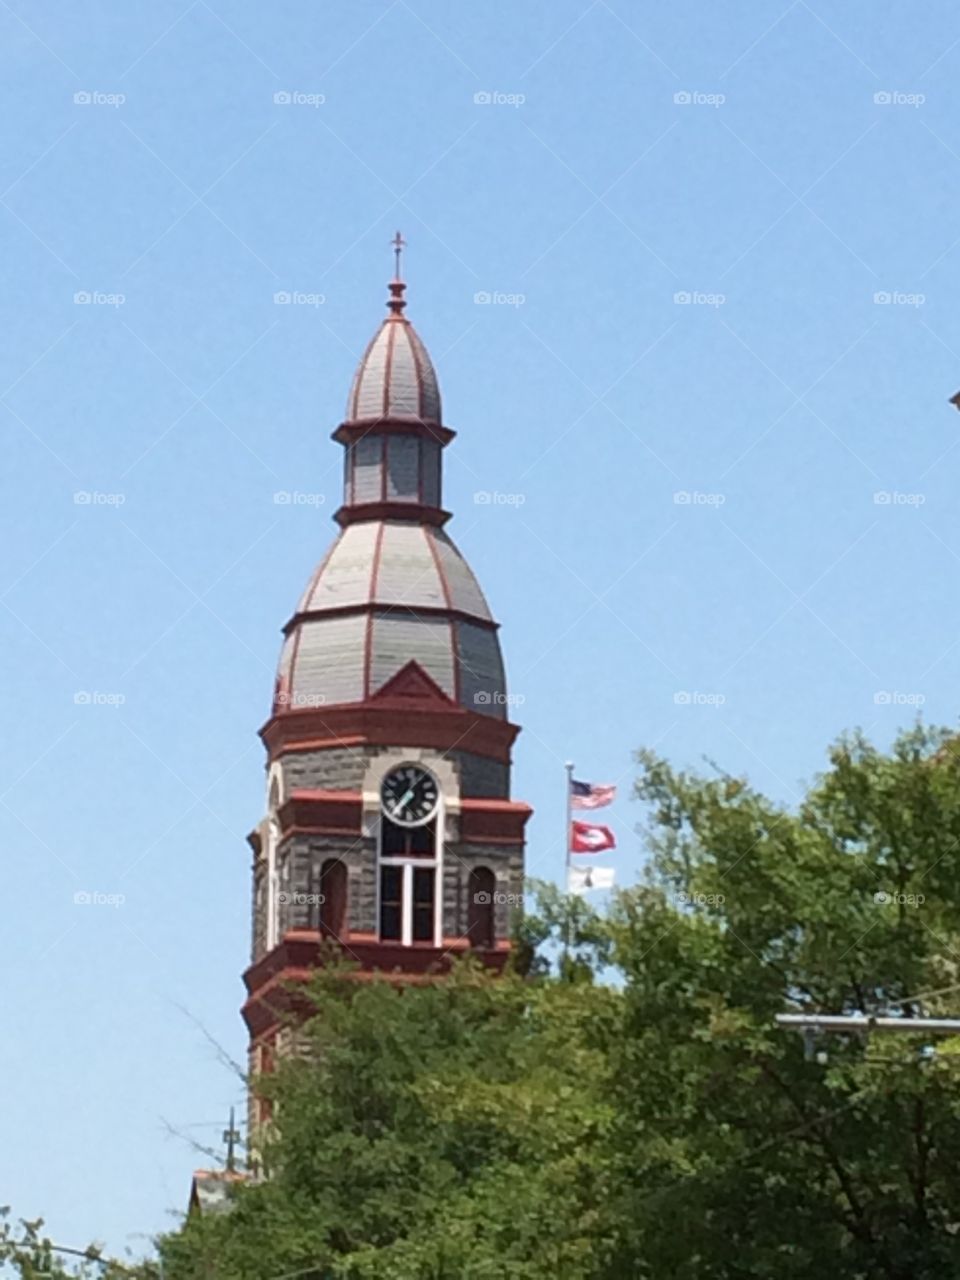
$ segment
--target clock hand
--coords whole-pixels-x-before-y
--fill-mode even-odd
[[[415,792],[413,788],[409,788],[402,798],[396,804],[393,812],[395,816],[400,814],[414,796]]]

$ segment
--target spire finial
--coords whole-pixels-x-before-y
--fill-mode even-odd
[[[401,271],[400,267],[402,250],[406,247],[406,242],[398,229],[391,243],[394,249],[395,259],[395,274],[394,278],[397,282],[401,280]]]
[[[391,242],[395,257],[395,273],[394,278],[389,285],[391,295],[387,305],[393,315],[400,317],[406,304],[403,296],[406,286],[401,277],[401,256],[406,243],[398,230]]]

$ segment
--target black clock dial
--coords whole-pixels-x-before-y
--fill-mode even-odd
[[[418,766],[410,764],[401,766],[391,771],[383,781],[381,789],[381,800],[383,812],[395,823],[409,827],[422,825],[432,817],[438,805],[439,793],[436,781],[430,773]]]

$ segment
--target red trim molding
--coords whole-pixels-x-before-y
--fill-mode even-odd
[[[333,518],[342,527],[362,521],[383,520],[409,520],[419,524],[428,524],[438,527],[443,526],[451,517],[451,513],[436,507],[425,506],[415,501],[382,500],[360,504],[344,504],[335,513]]]
[[[432,748],[441,751],[457,750],[510,764],[512,745],[521,728],[506,721],[458,707],[416,707],[405,699],[380,696],[368,704],[345,704],[315,708],[284,709],[273,715],[260,731],[270,762],[289,752],[353,746],[397,746]]]
[[[296,991],[296,986],[307,982],[314,971],[322,965],[321,936],[316,931],[289,931],[278,946],[246,971],[243,977],[249,996],[242,1008],[242,1015],[252,1039],[260,1038],[291,1015],[310,1016],[310,1002]],[[410,985],[434,981],[449,971],[454,958],[469,953],[476,955],[487,969],[502,971],[510,955],[509,947],[482,951],[471,948],[466,939],[451,940],[451,945],[443,947],[404,947],[395,943],[363,942],[351,937],[343,946],[344,958],[358,965],[352,976],[360,981],[379,977],[400,985]]]
[[[381,602],[374,599],[361,602],[320,609],[312,609],[296,613],[283,627],[284,636],[291,634],[302,622],[321,621],[331,618],[362,614],[368,612],[386,617],[404,616],[414,619],[423,617],[436,618],[445,621],[449,619],[462,621],[488,630],[499,631],[499,623],[464,611],[437,605],[410,606],[400,603]],[[374,555],[379,559],[383,526],[381,525]]]
[[[466,798],[461,800],[460,840],[463,844],[474,843],[523,846],[525,841],[525,826],[533,812],[531,807],[524,802],[482,798]]]
[[[312,789],[293,789],[278,811],[281,839],[297,834],[320,834],[357,836],[362,827],[362,796],[360,792],[337,792]]]
[[[438,423],[430,423],[418,417],[381,417],[343,421],[332,434],[332,440],[342,444],[351,443],[372,433],[381,434],[401,434],[414,435],[437,442],[442,446],[449,444],[456,436],[456,432]]]

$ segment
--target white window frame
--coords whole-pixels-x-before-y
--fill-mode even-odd
[[[399,866],[402,870],[402,909],[400,946],[409,947],[442,947],[443,859],[445,822],[444,800],[441,792],[434,816],[434,857],[385,856],[382,852],[383,830],[383,815],[381,811],[377,827],[376,919],[378,942],[397,944],[397,939],[384,939],[381,935],[381,908],[382,886],[381,868],[385,866]],[[413,913],[413,872],[415,868],[434,870],[434,918],[433,937],[430,943],[412,938]]]

